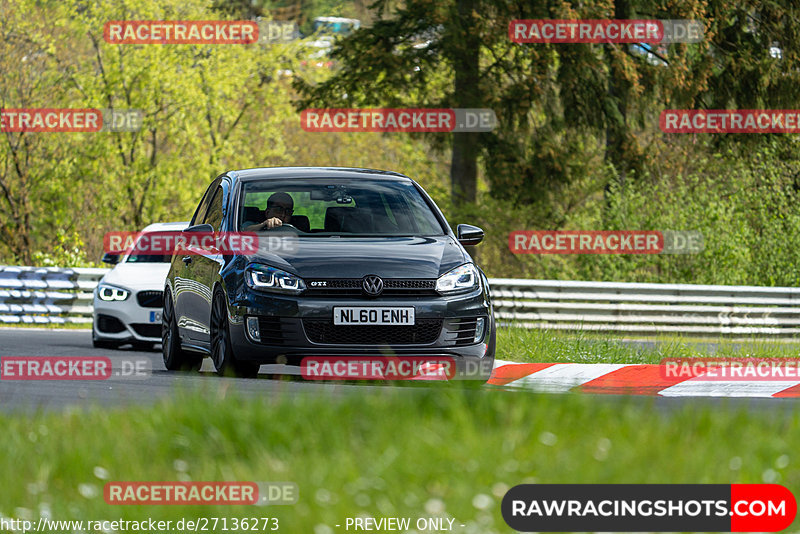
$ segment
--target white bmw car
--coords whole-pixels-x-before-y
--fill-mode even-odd
[[[100,281],[94,293],[93,306],[93,325],[92,334],[94,347],[103,348],[116,348],[129,342],[137,349],[152,349],[156,343],[161,343],[161,313],[163,302],[163,290],[166,277],[170,267],[171,256],[158,254],[139,254],[134,253],[120,256],[106,254],[102,261],[116,265]],[[187,222],[154,223],[143,229],[142,233],[158,231],[180,231],[189,226]]]

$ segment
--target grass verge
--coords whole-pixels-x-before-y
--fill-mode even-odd
[[[555,331],[511,327],[497,329],[497,359],[522,362],[604,363],[658,364],[664,358],[736,357],[767,358],[800,357],[800,341],[778,342],[760,339],[734,341],[726,339],[703,339],[668,336],[632,341],[621,336],[584,333],[567,333]]]
[[[33,418],[0,414],[4,434],[0,441],[0,464],[5,482],[0,488],[0,512],[7,517],[36,519],[43,514],[62,520],[144,519],[169,520],[205,517],[278,517],[281,532],[328,534],[343,531],[347,516],[455,517],[455,530],[464,534],[510,532],[500,513],[500,502],[507,488],[522,483],[780,483],[797,493],[800,488],[800,460],[796,454],[800,415],[783,403],[753,412],[720,403],[672,404],[668,410],[655,409],[652,399],[604,398],[576,395],[541,396],[506,392],[432,387],[423,389],[387,388],[343,392],[341,388],[318,389],[315,395],[274,395],[270,398],[240,398],[220,388],[201,394],[181,394],[150,407],[37,414]],[[299,486],[299,503],[289,506],[248,507],[150,506],[109,506],[102,500],[105,481],[189,480],[292,481]]]

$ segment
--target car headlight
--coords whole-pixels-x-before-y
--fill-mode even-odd
[[[97,290],[97,294],[100,299],[104,301],[125,301],[129,296],[131,292],[125,289],[105,284],[100,284]]]
[[[436,284],[436,290],[440,293],[450,293],[460,291],[466,291],[476,289],[479,285],[479,274],[476,267],[472,263],[468,263],[451,270],[438,278]]]
[[[302,279],[285,271],[269,266],[257,264],[252,264],[246,268],[245,278],[247,285],[251,288],[258,290],[281,293],[292,294],[301,294],[306,288],[306,284]]]

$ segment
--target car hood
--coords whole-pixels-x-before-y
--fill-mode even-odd
[[[261,262],[293,273],[305,278],[359,278],[371,274],[387,278],[434,278],[470,260],[451,236],[435,236],[431,237],[331,238],[325,237],[288,239],[283,249],[274,253],[265,251],[262,244],[260,253],[247,258],[249,262]]]
[[[103,277],[102,282],[111,284],[134,290],[163,290],[166,277],[170,267],[170,263],[119,263]]]

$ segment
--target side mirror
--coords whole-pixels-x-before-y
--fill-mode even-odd
[[[210,224],[206,223],[204,224],[200,224],[188,227],[182,231],[184,232],[214,232],[214,227]]]
[[[482,229],[478,227],[466,224],[457,225],[456,233],[458,241],[465,246],[477,245],[484,239],[484,233]]]
[[[103,256],[102,255],[101,262],[106,263],[112,265],[116,265],[119,261],[119,255],[106,252]]]

